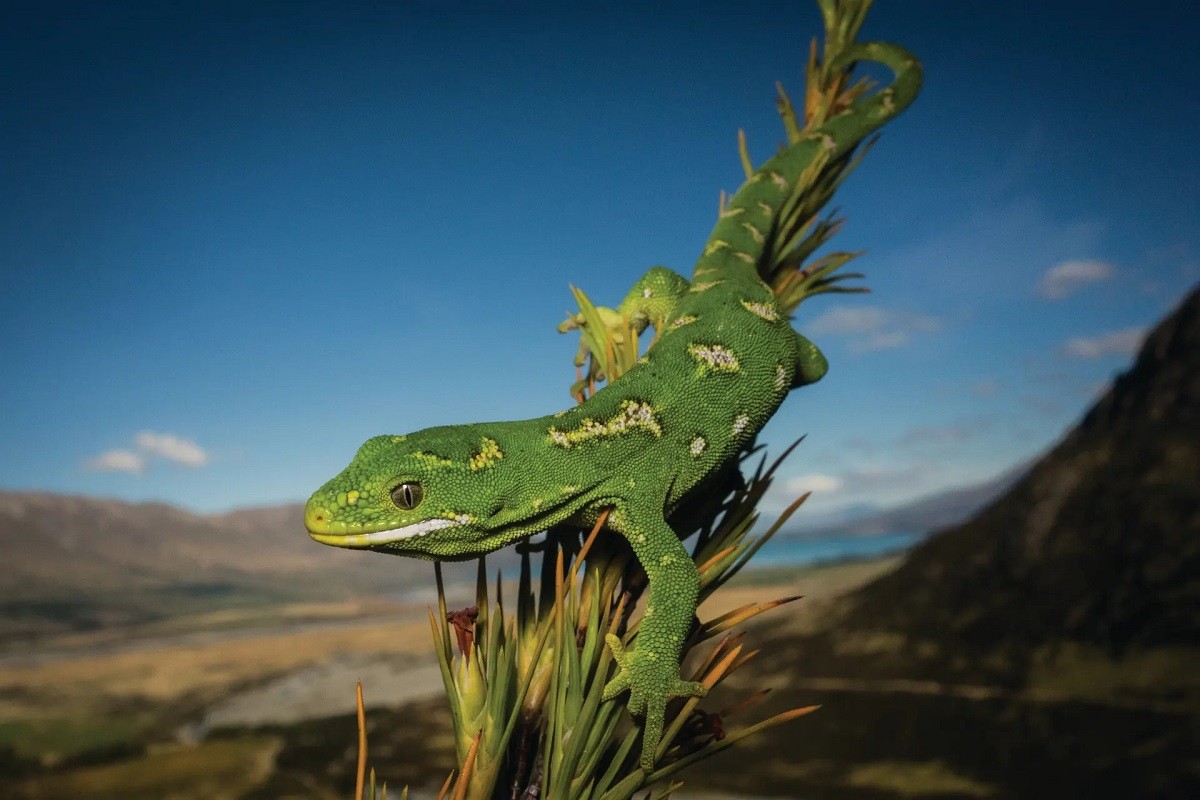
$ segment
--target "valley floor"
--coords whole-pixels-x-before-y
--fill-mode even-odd
[[[272,615],[224,613],[145,629],[66,637],[0,659],[0,796],[19,798],[224,798],[347,797],[354,779],[354,683],[362,679],[368,706],[373,763],[392,785],[437,786],[452,767],[452,749],[439,672],[431,659],[426,605],[373,600],[317,607],[293,605]],[[1023,695],[992,686],[961,686],[909,680],[864,680],[843,676],[801,676],[776,663],[733,691],[778,687],[757,715],[815,702],[824,706],[779,737],[761,736],[693,771],[687,783],[744,797],[764,795],[857,800],[915,797],[1051,797],[1066,792],[1092,797],[1176,797],[1200,771],[1196,758],[1197,716],[1187,707],[1154,708],[1133,699],[1123,707],[1061,694]],[[812,630],[835,598],[893,567],[895,558],[822,567],[753,573],[701,611],[706,618],[746,603],[797,593],[807,597],[776,612],[776,632]],[[1120,775],[1158,775],[1155,792],[1141,793]],[[449,598],[453,608],[473,602],[465,588]]]

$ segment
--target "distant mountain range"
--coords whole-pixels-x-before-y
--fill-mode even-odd
[[[222,515],[199,515],[160,503],[135,504],[86,497],[32,492],[0,492],[0,619],[0,639],[155,620],[167,616],[256,603],[334,599],[374,592],[400,592],[409,578],[429,575],[427,563],[369,553],[336,551],[311,541],[304,531],[300,504],[244,510]]]
[[[1028,470],[1029,464],[1022,464],[986,481],[931,494],[897,506],[881,509],[859,507],[835,516],[828,516],[816,522],[793,528],[784,533],[784,537],[805,539],[879,536],[902,533],[907,534],[925,534],[962,522],[1000,495],[1017,481]]]

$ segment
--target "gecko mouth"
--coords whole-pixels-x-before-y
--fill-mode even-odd
[[[361,533],[341,532],[332,532],[328,524],[321,526],[308,525],[310,537],[319,543],[346,548],[371,548],[424,536],[434,531],[464,524],[464,519],[433,518],[409,525],[385,530]],[[320,526],[320,530],[313,529]]]

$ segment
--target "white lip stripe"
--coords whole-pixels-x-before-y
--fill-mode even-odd
[[[383,544],[425,535],[432,531],[462,524],[459,520],[440,518],[434,518],[407,526],[382,531],[353,535],[354,543],[369,544]]]
[[[426,521],[404,526],[403,528],[393,528],[389,530],[378,530],[372,534],[362,534],[367,541],[373,543],[392,542],[403,539],[410,539],[414,536],[423,536],[433,530],[450,527],[459,524],[455,519],[426,519]]]

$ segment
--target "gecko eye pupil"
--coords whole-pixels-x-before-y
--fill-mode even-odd
[[[421,502],[423,495],[423,490],[420,484],[416,483],[402,483],[394,488],[391,492],[391,498],[398,508],[405,510],[410,510],[416,507]]]

